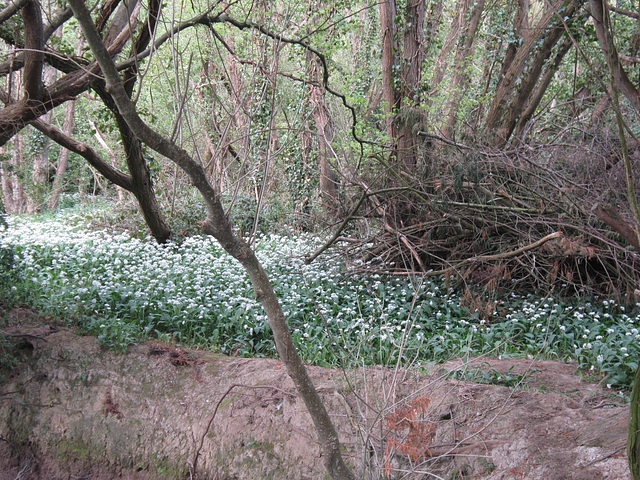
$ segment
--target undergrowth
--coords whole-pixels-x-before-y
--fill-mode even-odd
[[[339,258],[328,255],[307,266],[303,257],[317,245],[313,237],[272,235],[260,238],[255,247],[276,288],[300,352],[306,361],[325,366],[439,362],[458,356],[539,357],[576,361],[584,372],[615,386],[630,386],[638,361],[640,308],[609,301],[586,301],[514,295],[494,300],[492,309],[477,310],[443,282],[416,278],[407,279],[387,278],[377,275],[350,275]],[[0,292],[49,314],[65,318],[98,337],[105,347],[120,349],[149,337],[212,349],[228,354],[259,357],[276,355],[270,329],[242,268],[213,239],[199,236],[186,238],[181,244],[160,245],[122,233],[88,230],[85,225],[99,215],[78,207],[61,215],[37,219],[13,218],[1,238],[0,249],[14,252],[5,273],[11,280],[2,282]]]

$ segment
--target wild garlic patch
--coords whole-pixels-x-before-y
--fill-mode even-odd
[[[255,246],[257,254],[271,278],[302,355],[308,361],[326,365],[382,364],[441,361],[456,356],[475,355],[539,357],[575,361],[587,372],[604,374],[612,385],[629,385],[640,356],[640,308],[627,308],[612,301],[579,303],[512,294],[502,299],[499,310],[487,317],[464,306],[459,295],[438,281],[351,275],[339,258],[326,256],[307,266],[303,258],[318,245],[313,237],[272,235],[259,239]],[[36,221],[12,218],[8,229],[0,237],[2,245],[13,247],[20,280],[11,287],[21,295],[21,299],[46,313],[60,315],[77,323],[108,346],[122,348],[145,337],[154,336],[215,348],[224,353],[251,356],[275,355],[275,350],[265,316],[240,265],[209,237],[190,237],[180,244],[158,245],[151,241],[82,228],[80,220],[55,219]]]

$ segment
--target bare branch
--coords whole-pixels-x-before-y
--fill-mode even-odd
[[[4,23],[7,20],[14,15],[18,11],[26,4],[28,0],[20,0],[18,1],[10,2],[9,5],[0,12],[0,24]]]

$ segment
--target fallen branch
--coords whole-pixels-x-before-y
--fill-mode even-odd
[[[478,262],[489,262],[514,257],[525,252],[536,248],[550,240],[563,236],[563,232],[554,232],[542,238],[535,242],[512,251],[491,255],[481,255],[469,258],[447,268],[435,271],[430,271],[425,273],[426,276],[436,276],[445,274],[458,269],[467,264]]]

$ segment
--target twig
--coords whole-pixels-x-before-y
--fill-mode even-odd
[[[337,240],[344,229],[347,225],[354,217],[364,201],[366,199],[370,197],[384,193],[387,193],[395,191],[406,191],[408,187],[399,187],[393,188],[375,191],[365,191],[362,195],[357,203],[345,218],[328,241],[315,251],[315,252],[305,259],[305,263],[309,264],[314,261],[317,257],[325,251]]]

